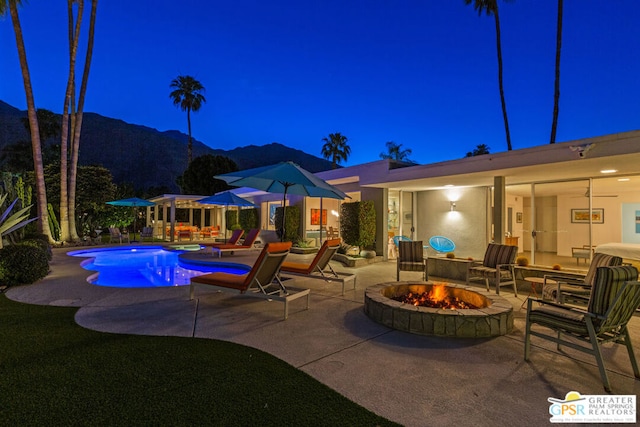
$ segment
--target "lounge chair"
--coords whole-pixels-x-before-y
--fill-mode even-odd
[[[129,237],[128,233],[123,234],[118,227],[109,227],[110,239],[110,243],[117,242],[122,244],[125,239],[127,243],[128,241],[129,243]]]
[[[207,247],[211,248],[223,245],[232,244],[234,245],[238,243],[239,239],[243,236],[244,232],[245,231],[241,229],[238,229],[234,230],[231,236],[228,241],[224,242],[212,242],[202,243],[201,245],[207,248]]]
[[[561,344],[574,349],[590,354],[595,357],[606,392],[611,392],[611,386],[607,375],[601,350],[601,344],[609,342],[624,344],[627,348],[635,378],[640,380],[640,372],[634,353],[627,324],[640,304],[640,282],[637,283],[638,273],[634,266],[598,267],[586,311],[579,308],[539,299],[529,298],[527,308],[524,354],[524,360],[529,361],[531,336],[542,338],[556,343],[559,352]],[[550,333],[532,329],[534,323],[554,331]],[[534,302],[538,302],[541,306],[533,306]],[[563,340],[563,335],[571,338]]]
[[[195,285],[205,285],[218,291],[233,292],[249,296],[284,302],[284,319],[288,319],[289,302],[303,296],[307,297],[306,310],[309,306],[310,289],[302,289],[286,288],[278,276],[278,272],[291,247],[291,242],[281,242],[276,243],[269,243],[265,245],[252,268],[248,273],[242,275],[220,272],[211,273],[191,278],[189,291],[190,299],[194,299]]]
[[[338,238],[325,241],[310,264],[285,261],[282,265],[280,271],[282,275],[289,276],[299,276],[307,278],[320,279],[329,282],[338,282],[342,283],[342,296],[345,292],[345,286],[347,282],[353,282],[353,288],[355,291],[356,283],[356,278],[355,274],[335,272],[329,263],[339,248],[342,240]]]
[[[518,246],[505,245],[490,243],[487,248],[482,262],[474,261],[467,264],[467,271],[466,284],[473,280],[484,280],[487,291],[489,291],[489,283],[492,279],[496,288],[496,294],[500,294],[500,287],[511,284],[517,298],[517,289],[514,270],[516,254],[517,256]]]
[[[575,302],[586,302],[591,292],[591,288],[595,279],[597,268],[607,266],[618,266],[622,264],[622,258],[617,256],[600,253],[596,253],[593,258],[586,274],[582,277],[571,276],[559,274],[553,274],[545,275],[544,278],[542,291],[543,299],[554,300],[560,303],[564,303],[566,299]],[[548,279],[554,282],[547,283]]]
[[[254,244],[259,236],[261,229],[250,229],[245,238],[241,244],[220,244],[211,246],[212,253],[218,255],[216,256],[221,257],[222,253],[228,253],[233,254],[238,251],[255,250]]]

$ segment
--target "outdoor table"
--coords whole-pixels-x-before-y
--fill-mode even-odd
[[[526,303],[527,299],[532,295],[539,299],[539,295],[537,293],[536,285],[539,284],[543,285],[545,282],[544,278],[532,276],[522,278],[531,285],[531,289],[528,296],[524,300],[521,306],[522,309]],[[545,283],[550,285],[557,284],[556,280],[547,279]]]

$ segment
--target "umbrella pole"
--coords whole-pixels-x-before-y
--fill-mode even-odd
[[[321,196],[320,201],[320,210],[319,221],[320,225],[319,238],[319,242],[322,243],[323,235],[323,228],[322,230],[323,224],[323,199]]]
[[[226,245],[227,241],[227,224],[226,222],[227,216],[226,214],[228,210],[228,205],[225,205],[225,209],[223,213],[224,216],[222,220],[224,228],[224,242]]]
[[[283,214],[282,229],[281,242],[284,242],[286,231],[286,196],[288,187],[285,183],[284,187],[283,202]]]
[[[131,243],[135,242],[136,228],[137,213],[134,205],[132,208],[134,216],[133,227],[133,235],[134,233],[133,241],[129,242]]]

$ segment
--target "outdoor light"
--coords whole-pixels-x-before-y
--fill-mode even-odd
[[[450,211],[455,211],[456,209],[456,202],[452,201],[450,203]]]

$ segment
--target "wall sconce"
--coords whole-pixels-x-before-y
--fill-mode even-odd
[[[456,202],[452,201],[450,203],[450,211],[455,211],[456,209]]]

